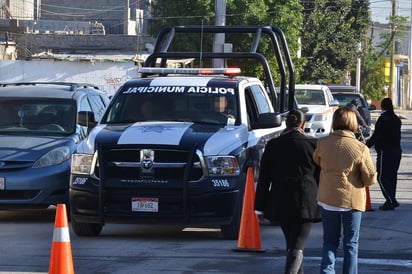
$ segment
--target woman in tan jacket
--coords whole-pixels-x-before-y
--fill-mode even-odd
[[[332,124],[333,131],[329,136],[319,139],[312,158],[321,168],[320,178],[317,199],[320,206],[324,234],[323,239],[321,273],[335,273],[334,268],[336,257],[336,252],[339,246],[341,231],[343,227],[343,249],[344,253],[343,268],[343,273],[357,274],[358,243],[361,219],[366,206],[366,192],[365,187],[374,184],[377,180],[377,174],[367,146],[356,139],[355,134],[358,129],[358,125],[355,112],[349,108],[338,108],[334,114]]]

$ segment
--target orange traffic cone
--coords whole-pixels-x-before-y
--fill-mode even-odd
[[[371,205],[370,193],[369,188],[368,186],[365,187],[366,191],[366,211],[373,211],[373,209]]]
[[[237,251],[265,252],[265,251],[262,247],[260,235],[260,231],[259,222],[254,209],[255,190],[254,181],[253,169],[249,166],[247,173],[247,177],[244,196],[240,228],[239,232],[237,248],[232,250]]]
[[[68,221],[65,204],[59,204],[57,205],[53,237],[53,241],[51,251],[49,270],[48,274],[74,274],[74,269],[72,255],[70,240],[69,230],[68,225]]]

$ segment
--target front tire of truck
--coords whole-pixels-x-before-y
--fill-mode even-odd
[[[236,211],[230,223],[230,224],[221,226],[221,232],[224,238],[230,240],[237,240],[238,238],[240,226],[241,216],[242,206],[237,205]]]
[[[73,230],[77,236],[97,236],[101,233],[103,226],[102,224],[94,223],[85,223],[77,222],[72,216],[71,221],[71,225],[73,229]]]
[[[244,196],[244,188],[246,180],[246,176],[245,174],[241,180],[242,183],[243,181],[243,186],[241,190],[235,206],[234,213],[232,219],[230,223],[226,225],[221,225],[221,232],[224,238],[230,240],[237,240],[239,235],[239,232],[241,221]]]

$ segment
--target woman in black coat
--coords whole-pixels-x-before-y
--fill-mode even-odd
[[[305,120],[304,114],[299,110],[290,110],[286,120],[286,128],[279,137],[268,142],[262,157],[258,182],[256,190],[255,209],[260,221],[267,219],[275,223],[279,223],[285,238],[287,251],[287,255],[285,267],[285,273],[303,273],[303,249],[312,227],[312,223],[320,221],[320,213],[316,198],[320,168],[313,161],[312,155],[316,146],[316,139],[306,136],[303,131]]]

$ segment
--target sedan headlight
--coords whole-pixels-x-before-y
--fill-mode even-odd
[[[327,119],[327,115],[323,114],[315,114],[313,118],[314,121],[326,121]]]
[[[205,159],[207,166],[208,171],[210,176],[225,176],[229,175],[232,176],[236,176],[240,174],[239,166],[238,162],[236,158],[232,156],[207,156],[209,157],[205,157]]]
[[[90,154],[72,154],[71,173],[73,174],[86,175],[90,175],[94,173],[94,169],[97,159],[97,154],[95,153],[94,155]]]
[[[61,164],[62,163],[67,160],[70,159],[70,148],[67,146],[63,146],[54,149],[50,151],[44,155],[34,163],[33,168],[39,168],[44,167]]]

